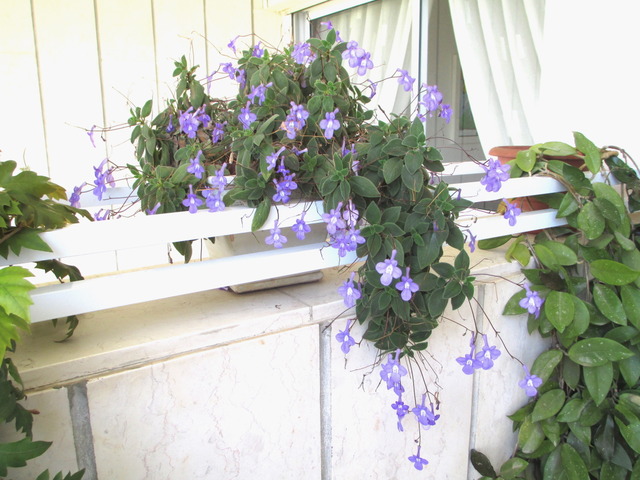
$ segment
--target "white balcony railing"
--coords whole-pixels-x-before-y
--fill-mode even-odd
[[[33,305],[31,311],[32,323],[41,321],[239,284],[307,272],[340,265],[348,265],[357,260],[355,253],[341,258],[335,249],[322,242],[305,246],[297,246],[182,264],[165,265],[131,271],[117,271],[74,282],[39,285],[32,293]],[[51,247],[52,252],[25,250],[17,257],[13,255],[6,259],[0,259],[0,266],[31,263],[41,260],[63,258],[72,265],[75,257],[186,240],[250,233],[253,208],[231,207],[222,212],[210,213],[203,211],[196,214],[185,212],[148,216],[140,216],[100,222],[82,222],[59,230],[42,233],[41,237]],[[510,226],[502,215],[470,208],[458,219],[461,227],[476,236],[478,240],[567,224],[563,219],[557,219],[552,209],[521,213],[515,226]],[[461,196],[474,202],[483,202],[523,196],[523,192],[533,195],[565,191],[563,185],[554,179],[542,177],[509,179],[498,192],[489,192],[477,181],[452,183],[451,188],[460,189]],[[280,228],[291,227],[302,212],[306,210],[305,221],[310,224],[322,223],[322,203],[315,202],[275,207],[262,229],[269,230],[277,219]],[[463,178],[484,173],[481,167],[473,163],[447,164],[443,177],[455,175]],[[124,189],[109,190],[101,204],[106,205],[119,203],[131,197],[131,192]]]

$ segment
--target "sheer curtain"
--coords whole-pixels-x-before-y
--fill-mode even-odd
[[[535,143],[531,127],[541,120],[539,110],[542,41],[545,0],[449,0],[450,9],[456,41],[469,98],[479,136],[485,153],[493,146],[527,144]]]
[[[398,68],[407,70],[411,76],[417,78],[418,68],[415,47],[412,43],[412,8],[410,0],[380,0],[374,2],[339,12],[314,20],[312,24],[312,34],[326,35],[325,28],[321,23],[330,20],[344,42],[354,40],[370,54],[375,67],[365,76],[354,76],[352,82],[360,84],[363,88],[368,85],[367,78],[374,83],[393,76]],[[408,108],[413,99],[411,92],[406,92],[401,88],[396,79],[389,79],[377,84],[377,94],[368,105],[371,108],[380,107],[385,113],[400,113]],[[417,90],[418,84],[414,84],[413,95]],[[353,69],[345,65],[346,70],[351,73]],[[368,88],[364,93],[371,93]]]

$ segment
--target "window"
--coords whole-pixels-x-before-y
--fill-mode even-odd
[[[368,76],[358,78],[365,86],[368,79],[374,82],[394,76],[399,68],[406,70],[417,79],[415,84],[437,84],[454,111],[450,124],[446,125],[440,121],[427,121],[427,133],[441,150],[447,161],[460,161],[468,158],[462,149],[479,159],[484,159],[467,97],[457,52],[447,0],[333,0],[293,14],[294,37],[297,42],[312,36],[321,37],[326,34],[325,22],[330,20],[344,41],[354,40],[370,53],[375,66]],[[381,108],[377,118],[415,108],[417,87],[412,93],[405,92],[395,80],[389,80],[378,84],[377,93],[370,106]]]

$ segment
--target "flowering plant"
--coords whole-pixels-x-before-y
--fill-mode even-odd
[[[520,385],[533,400],[510,416],[518,433],[518,451],[497,472],[480,452],[472,452],[472,461],[484,478],[637,478],[640,467],[640,368],[638,342],[640,335],[640,249],[630,213],[638,210],[639,180],[636,171],[620,158],[630,159],[623,150],[615,147],[599,148],[581,134],[575,132],[575,147],[559,142],[539,144],[521,152],[505,167],[512,177],[531,174],[550,176],[562,182],[568,191],[538,197],[557,212],[557,217],[566,219],[568,227],[547,229],[532,238],[528,235],[508,236],[479,242],[479,248],[492,248],[508,241],[507,258],[521,262],[526,280],[524,287],[509,300],[504,309],[505,314],[529,314],[528,329],[551,339],[551,348],[538,357]],[[585,161],[581,168],[547,157],[570,154]],[[606,182],[609,174],[623,184],[618,190]]]

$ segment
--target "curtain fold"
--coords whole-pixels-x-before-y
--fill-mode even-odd
[[[453,26],[462,69],[474,118],[484,152],[497,145],[513,145],[534,143],[532,127],[539,119],[539,94],[540,90],[542,38],[544,21],[544,0],[449,0]]]
[[[408,70],[411,76],[417,77],[418,67],[412,60],[412,22],[410,0],[380,0],[314,20],[315,31],[321,31],[320,23],[330,20],[344,41],[354,40],[370,54],[375,68],[364,76],[355,76],[352,82],[362,84],[362,88],[368,85],[367,79],[376,82],[386,78],[387,80],[378,84],[376,95],[368,105],[371,109],[379,107],[388,114],[404,112],[413,98],[410,92],[405,92],[394,79],[387,79],[395,74],[398,68]],[[418,85],[414,85],[414,95]],[[353,70],[346,66],[348,71]]]

